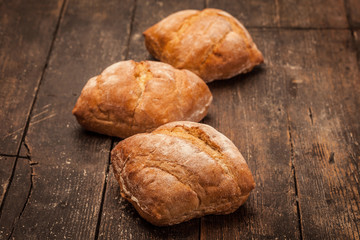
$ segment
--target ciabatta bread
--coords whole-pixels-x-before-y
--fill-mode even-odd
[[[182,121],[165,124],[151,133],[137,134],[120,142],[112,151],[111,160],[115,176],[120,185],[121,195],[131,203],[143,218],[155,225],[162,226],[175,224],[208,214],[225,214],[233,212],[245,202],[255,185],[252,175],[243,157],[237,148],[230,140],[210,126],[198,123]]]
[[[175,13],[167,17],[144,32],[145,42],[148,51],[156,58],[163,62],[168,63],[179,69],[187,69],[195,73],[205,81],[210,82],[216,79],[226,79],[241,73],[249,72],[255,66],[263,62],[263,57],[261,53],[257,48],[248,32],[242,24],[235,18],[226,12],[216,9],[206,9],[201,11],[195,10],[186,10]]]
[[[187,70],[178,70],[167,64],[153,61],[135,62],[131,60],[119,62],[107,68],[99,75],[90,79],[83,89],[72,112],[76,117],[78,121],[85,129],[112,136],[116,136],[121,138],[125,138],[134,134],[144,132],[149,132],[153,130],[157,127],[168,122],[181,120],[200,121],[207,113],[208,108],[212,100],[212,96],[206,84],[198,76]]]

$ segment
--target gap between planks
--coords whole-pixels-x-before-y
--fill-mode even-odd
[[[0,153],[0,157],[15,157],[16,159],[16,157],[20,158],[24,158],[28,159],[28,157],[26,156],[17,155],[7,154]]]
[[[289,139],[290,151],[290,155],[291,171],[293,175],[294,186],[295,196],[296,205],[298,220],[299,232],[300,236],[300,240],[303,240],[303,230],[302,221],[301,210],[298,195],[298,186],[297,179],[296,170],[294,162],[295,156],[294,149],[294,145],[293,141],[292,134],[291,122],[290,117],[288,112],[286,112],[287,116],[287,123]]]
[[[16,224],[23,214],[24,211],[27,205],[29,200],[32,193],[33,185],[33,178],[34,174],[33,165],[36,165],[32,162],[30,149],[27,145],[25,141],[24,140],[24,144],[29,154],[27,159],[29,164],[30,170],[30,185],[26,198],[26,200],[20,213],[18,217],[15,221],[13,225],[10,233],[8,239],[11,239],[16,226]],[[4,202],[5,200],[5,196],[3,201]],[[18,159],[17,157],[16,161]],[[14,165],[16,166],[15,163]],[[11,181],[9,184],[10,185]]]
[[[114,137],[112,137],[110,147],[107,164],[105,172],[105,177],[102,192],[100,206],[98,216],[98,218],[95,231],[94,239],[97,240],[99,235],[99,231],[100,229],[102,216],[103,208],[105,197],[107,185],[108,184],[109,174],[111,159],[111,151],[114,145],[115,139],[114,141]]]
[[[14,176],[15,171],[17,164],[18,158],[24,158],[28,159],[31,170],[31,174],[30,178],[31,184],[28,195],[29,198],[32,188],[32,165],[35,165],[31,161],[31,157],[29,149],[25,142],[26,135],[29,127],[31,117],[39,91],[42,82],[44,77],[45,72],[48,66],[48,64],[53,48],[55,40],[57,36],[60,24],[64,14],[66,5],[68,0],[63,0],[63,2],[59,14],[58,20],[55,27],[46,59],[42,70],[41,75],[36,86],[33,100],[31,103],[29,111],[27,115],[26,122],[21,138],[21,140],[17,150],[16,158],[13,165],[12,170],[7,187],[5,191],[3,200],[0,206],[0,216],[1,216],[4,204],[6,200],[8,192],[11,186]],[[25,157],[20,155],[20,151],[23,144],[27,149],[29,155]],[[25,209],[28,199],[28,197],[18,218],[19,219]],[[14,225],[9,237],[10,239],[16,225]],[[2,157],[5,154],[1,154]]]

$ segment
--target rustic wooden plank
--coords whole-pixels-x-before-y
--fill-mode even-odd
[[[11,186],[5,202],[3,213],[15,208],[18,212],[17,202],[26,201],[19,216],[12,216],[18,218],[13,228],[12,237],[16,239],[90,239],[95,237],[96,228],[108,162],[111,139],[105,136],[87,132],[81,129],[72,115],[71,111],[80,92],[87,80],[114,62],[122,59],[125,53],[130,25],[132,0],[110,1],[91,0],[93,1],[69,1],[65,8],[65,14],[60,24],[59,33],[55,41],[53,50],[41,85],[38,94],[23,147],[27,149],[30,160],[37,164],[32,166],[31,186],[30,192],[26,192],[29,197],[24,199],[24,190],[19,189],[19,184],[14,182]],[[14,197],[18,194],[23,196],[19,199]],[[13,223],[13,218],[7,220]]]
[[[256,187],[251,194],[245,205],[233,214],[222,216],[210,216],[202,218],[201,227],[201,239],[292,239],[300,239],[295,187],[287,129],[287,119],[285,111],[285,98],[287,91],[283,84],[286,78],[286,73],[282,67],[284,59],[279,59],[279,53],[285,40],[281,38],[282,33],[277,30],[265,30],[254,29],[250,31],[254,40],[264,55],[266,64],[256,68],[249,74],[241,75],[225,81],[216,81],[209,86],[215,98],[205,122],[213,126],[231,139],[243,154],[254,176]]]
[[[32,0],[26,1],[17,0],[13,1],[2,1],[0,5],[0,120],[1,124],[0,129],[0,154],[16,155],[18,151],[28,116],[47,58],[53,38],[62,5],[63,0],[49,1],[42,1]]]
[[[15,162],[16,157],[12,157],[0,156],[0,161],[1,165],[0,172],[0,185],[1,183],[0,192],[0,206],[2,206],[2,203],[7,189],[9,184],[12,172]],[[0,213],[1,215],[1,211]],[[0,233],[1,235],[1,231]]]
[[[305,0],[300,1],[296,0],[279,0],[279,16],[280,26],[285,27],[292,27],[315,28],[347,28],[348,24],[346,16],[346,11],[345,6],[343,1],[333,0]]]
[[[140,217],[130,204],[120,198],[119,186],[114,177],[111,168],[110,170],[109,179],[107,184],[99,232],[99,239],[190,239],[199,239],[199,219],[192,220],[186,223],[167,228],[161,227],[155,227],[148,223]],[[202,0],[168,1],[145,0],[143,1],[137,1],[137,5],[133,25],[129,49],[128,59],[142,60],[151,59],[145,47],[142,32],[146,29],[170,14],[179,10],[191,8],[200,9],[204,6]]]
[[[359,190],[360,130],[360,113],[359,108],[360,104],[359,71],[357,63],[355,47],[353,43],[351,32],[347,30],[339,31],[284,32],[281,38],[292,39],[291,44],[284,41],[280,55],[282,59],[286,59],[289,66],[287,79],[284,84],[289,90],[287,112],[289,125],[289,131],[295,168],[296,168],[298,191],[304,238],[323,239],[359,239],[360,216],[359,207],[360,199]]]
[[[240,20],[247,27],[285,27],[308,28],[345,28],[348,26],[346,16],[346,12],[343,1],[333,0],[326,1],[318,0],[305,0],[301,1],[295,0],[275,0],[271,1],[265,0],[243,1],[224,0],[220,1],[214,0],[207,0],[207,7],[218,8],[227,11]]]
[[[350,26],[353,28],[359,29],[360,27],[360,1],[356,0],[345,0],[345,4],[346,3],[349,16],[348,17]]]
[[[4,200],[3,210],[0,216],[0,239],[9,239],[12,234],[13,228],[17,222],[28,199],[31,187],[31,181],[32,167],[29,163],[29,159],[19,158],[17,161],[17,167],[15,170],[10,191],[7,193],[8,197]],[[11,173],[12,167],[9,172]],[[6,161],[2,159],[1,161]]]

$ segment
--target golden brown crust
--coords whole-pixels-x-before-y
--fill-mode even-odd
[[[184,121],[167,123],[148,134],[138,134],[122,141],[113,149],[111,159],[115,176],[120,185],[121,195],[132,203],[142,217],[153,224],[161,226],[175,224],[208,214],[226,214],[234,211],[245,202],[255,185],[252,175],[243,157],[233,143],[223,135],[208,125]]]
[[[91,78],[85,86],[73,110],[73,113],[81,125],[88,130],[117,137],[125,138],[134,134],[144,132],[149,132],[159,126],[168,122],[180,120],[199,121],[206,115],[209,106],[212,100],[212,96],[207,86],[199,77],[187,70],[178,70],[167,64],[158,62],[146,61],[138,63],[130,60],[116,63],[110,66],[103,71],[101,75]]]
[[[216,79],[226,79],[241,73],[249,72],[253,67],[263,62],[263,56],[254,43],[251,37],[243,25],[231,15],[221,10],[215,9],[205,9],[201,11],[193,10],[186,10],[174,13],[148,29],[143,33],[145,37],[145,43],[148,50],[154,57],[162,61],[170,64],[179,69],[187,69],[197,74],[205,81],[210,82]]]

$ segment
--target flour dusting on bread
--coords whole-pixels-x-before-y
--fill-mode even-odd
[[[151,27],[144,32],[145,42],[146,47],[153,56],[163,62],[168,63],[179,69],[188,69],[201,77],[204,81],[209,82],[218,79],[226,79],[234,76],[240,73],[245,73],[250,71],[257,65],[263,62],[263,57],[245,27],[235,18],[228,13],[224,11],[216,9],[205,9],[201,11],[193,10],[185,10],[172,14]]]
[[[150,132],[159,126],[168,122],[174,121],[185,120],[198,122],[206,115],[212,100],[212,96],[209,89],[203,80],[194,74],[190,73],[186,70],[179,70],[165,63],[149,61],[137,62],[131,60],[117,63],[112,65],[106,69],[98,76],[90,79],[84,88],[73,110],[73,113],[81,125],[88,130],[100,133],[123,138],[142,132]]]
[[[249,168],[237,148],[224,136],[211,127],[204,124],[184,121],[167,123],[148,134],[138,134],[126,139],[118,144],[112,151],[112,157],[113,169],[120,186],[122,196],[134,206],[141,216],[153,224],[162,226],[175,224],[208,214],[226,214],[234,211],[245,202],[255,185]]]

